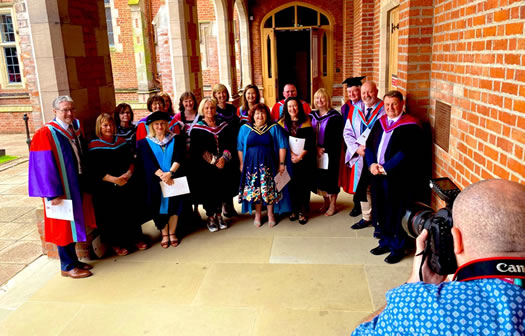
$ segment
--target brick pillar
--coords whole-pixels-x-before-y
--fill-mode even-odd
[[[343,80],[348,77],[352,77],[353,71],[354,36],[354,2],[351,0],[343,0],[343,66]],[[348,100],[346,85],[344,85],[343,90],[343,103]]]
[[[174,88],[174,97],[178,97],[183,91],[192,91],[196,96],[199,101],[202,97],[202,77],[200,59],[200,50],[198,24],[196,0],[167,0],[167,5],[169,17],[169,38],[171,54],[171,60]]]
[[[154,62],[155,56],[151,47],[150,34],[149,36],[147,29],[148,25],[146,22],[150,16],[144,0],[131,0],[128,2],[131,12],[131,18],[133,43],[137,78],[139,101],[144,102],[148,99],[151,93],[156,90],[153,76],[154,70]]]
[[[353,15],[354,29],[353,35],[354,47],[353,51],[354,55],[353,60],[353,76],[366,76],[366,80],[373,80],[373,62],[374,30],[374,0],[360,0],[354,2],[354,11]]]
[[[430,101],[430,92],[432,49],[433,13],[433,0],[411,0],[400,3],[399,21],[399,32],[398,89],[406,96],[407,102],[407,109],[415,116],[422,120],[427,120]]]
[[[230,93],[234,94],[238,91],[236,77],[235,43],[235,39],[233,31],[233,26],[234,22],[233,15],[233,1],[223,0],[215,0],[216,10],[217,15],[216,16],[218,31],[218,38],[219,66],[220,82],[229,88]]]
[[[94,133],[94,121],[100,112],[112,112],[115,106],[115,98],[105,16],[104,15],[104,0],[88,1],[58,0],[33,0],[27,2],[35,63],[36,67],[38,90],[44,121],[50,121],[54,116],[51,105],[54,98],[59,95],[69,94],[74,100],[77,110],[76,117],[80,119],[88,137]]]

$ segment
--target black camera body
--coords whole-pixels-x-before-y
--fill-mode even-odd
[[[422,203],[416,203],[408,208],[402,220],[402,224],[403,228],[408,235],[415,238],[425,229],[429,232],[424,253],[430,267],[432,271],[441,275],[453,274],[457,269],[457,263],[455,258],[453,242],[451,231],[453,225],[452,216],[452,206],[455,199],[461,190],[448,178],[439,178],[430,180],[430,187],[439,197],[446,202],[447,206],[435,212],[430,206]]]

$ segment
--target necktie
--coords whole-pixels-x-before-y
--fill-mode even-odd
[[[372,110],[371,106],[370,108],[367,108],[367,113],[365,117],[368,122],[368,120],[369,118]]]
[[[390,128],[394,122],[393,120],[388,119],[387,123],[387,127]]]

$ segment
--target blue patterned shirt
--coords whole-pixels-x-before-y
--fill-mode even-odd
[[[422,282],[405,284],[386,293],[387,304],[383,312],[371,321],[362,324],[353,332],[352,336],[365,335],[416,335],[420,336],[429,335],[495,335],[516,336],[525,335],[525,289],[499,279],[491,278],[463,282],[455,281],[442,283],[438,285],[428,284]]]

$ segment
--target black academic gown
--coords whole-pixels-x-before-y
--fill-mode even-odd
[[[407,236],[401,225],[401,220],[405,213],[407,208],[414,200],[414,196],[423,181],[420,177],[423,169],[418,157],[421,153],[422,135],[421,129],[413,117],[405,115],[405,121],[413,122],[396,127],[385,150],[385,161],[383,165],[387,175],[371,175],[372,207],[373,222],[377,224],[381,236],[379,246],[388,246],[393,253],[400,252],[406,248]],[[378,162],[378,148],[384,131],[381,120],[375,124],[367,141],[365,155],[368,168],[373,164]],[[385,114],[381,119],[387,119]]]

